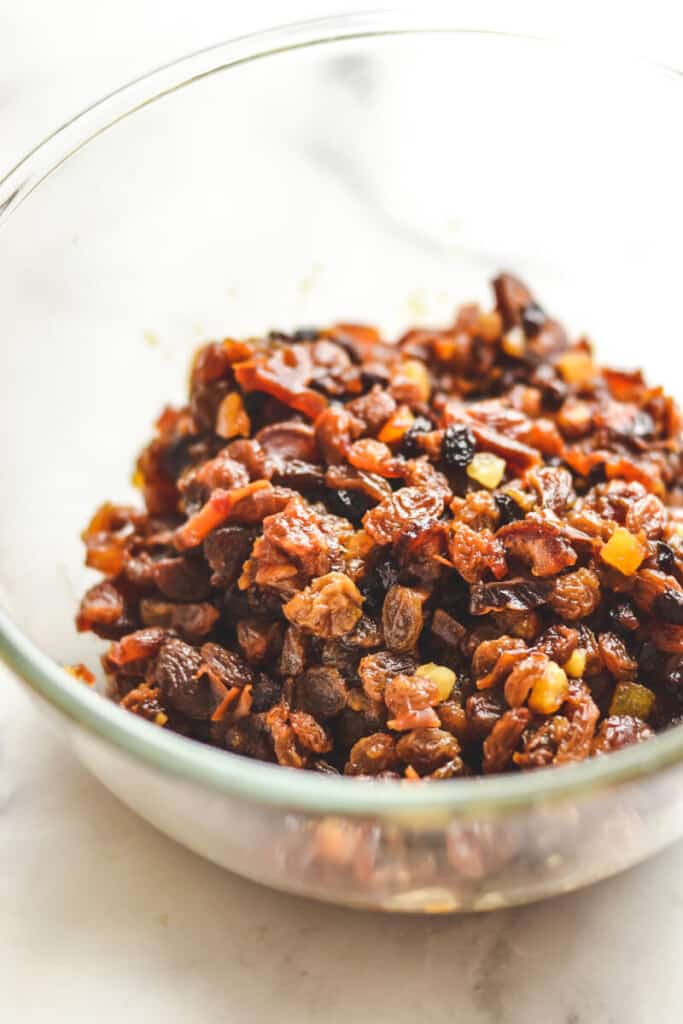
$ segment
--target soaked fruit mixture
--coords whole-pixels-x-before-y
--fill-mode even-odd
[[[201,347],[192,364],[188,405],[163,410],[135,471],[145,508],[103,504],[84,532],[87,564],[103,576],[83,597],[76,625],[111,642],[103,660],[112,698],[134,715],[213,746],[283,766],[357,777],[443,779],[481,773],[514,772],[579,761],[644,741],[683,716],[683,491],[681,487],[681,417],[672,399],[637,373],[600,367],[586,339],[573,342],[519,280],[504,273],[493,282],[494,308],[465,305],[444,329],[412,329],[392,343],[371,326],[347,323],[248,340],[227,339]]]

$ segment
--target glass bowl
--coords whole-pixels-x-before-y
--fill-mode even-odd
[[[136,500],[130,481],[132,460],[164,402],[181,399],[189,357],[200,340],[341,319],[377,322],[391,332],[415,322],[446,322],[458,302],[486,296],[487,280],[502,267],[526,276],[545,304],[578,331],[589,327],[606,361],[645,365],[652,378],[676,386],[681,216],[681,84],[676,74],[545,41],[451,29],[387,15],[346,17],[284,28],[220,45],[150,74],[90,108],[38,147],[0,183],[2,503],[0,507],[0,645],[5,659],[49,713],[85,766],[122,800],[164,832],[220,865],[272,886],[350,905],[409,911],[468,911],[525,902],[604,878],[653,852],[683,832],[683,729],[672,730],[643,745],[577,766],[525,774],[436,783],[363,782],[287,770],[211,749],[138,720],[67,675],[60,666],[80,660],[95,667],[102,643],[74,633],[73,611],[92,574],[83,567],[79,532],[101,499]]]

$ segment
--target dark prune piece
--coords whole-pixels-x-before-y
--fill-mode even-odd
[[[654,599],[653,608],[655,615],[663,620],[663,621],[677,625],[683,625],[683,592],[672,589],[668,589]]]
[[[379,713],[375,704],[360,691],[354,689],[349,692],[349,703],[334,720],[334,732],[338,748],[347,751],[361,738],[377,733],[384,728],[385,720]]]
[[[471,462],[475,453],[475,440],[470,428],[462,424],[451,424],[446,429],[442,438],[441,455],[444,462],[449,466],[460,469],[465,469]]]
[[[303,671],[306,663],[306,638],[296,627],[289,625],[285,631],[280,658],[280,673],[285,676],[295,676]]]
[[[600,462],[592,467],[589,472],[587,478],[587,484],[589,489],[600,484],[605,483],[607,479],[606,466],[605,462]]]
[[[238,622],[236,627],[237,641],[247,661],[251,664],[258,664],[275,659],[279,656],[282,647],[283,633],[283,626],[281,622],[268,620],[254,616],[242,619]]]
[[[326,496],[328,506],[333,513],[345,517],[356,525],[360,524],[363,516],[374,504],[365,494],[358,490],[339,489],[335,490],[329,489]]]
[[[175,480],[179,477],[181,473],[192,461],[189,450],[196,442],[197,438],[193,435],[188,435],[173,439],[164,449],[161,458],[161,462],[169,477]]]
[[[174,629],[189,639],[197,639],[205,637],[209,634],[220,616],[218,610],[208,602],[190,603],[174,605],[171,622]]]
[[[466,633],[465,627],[455,618],[441,608],[437,608],[434,613],[431,625],[431,631],[434,636],[445,645],[454,648],[458,648],[461,641]]]
[[[209,574],[207,567],[203,560],[186,556],[170,558],[165,558],[155,563],[152,572],[154,582],[163,595],[173,601],[182,602],[191,602],[202,601],[210,593]]]
[[[662,674],[662,658],[654,644],[650,641],[645,641],[642,646],[638,657],[639,673],[639,677],[646,681],[651,680],[658,680]]]
[[[523,519],[526,513],[522,508],[510,495],[503,493],[495,493],[493,497],[499,512],[499,527],[504,526],[514,521]]]
[[[267,711],[279,701],[282,691],[282,683],[263,673],[259,673],[256,677],[253,685],[252,696],[252,705],[251,709],[252,713],[257,714]]]
[[[423,416],[417,416],[409,428],[403,436],[400,448],[400,453],[406,458],[414,458],[422,454],[421,450],[417,441],[417,437],[421,434],[429,433],[433,430],[433,426],[430,420]]]
[[[343,677],[337,669],[330,667],[321,666],[309,668],[298,680],[296,689],[298,705],[316,718],[324,720],[331,718],[339,714],[346,705],[347,695],[347,690]]]
[[[526,611],[540,606],[547,602],[554,590],[554,584],[552,580],[513,578],[512,579],[489,583],[472,583],[470,594],[470,614],[481,615],[494,611],[505,609],[516,611]]]
[[[273,458],[273,482],[279,485],[301,491],[321,486],[324,482],[324,472],[320,466],[299,460],[293,459],[286,460],[278,458]]]
[[[273,757],[272,747],[267,729],[261,717],[257,715],[251,715],[230,725],[225,733],[223,742],[226,748],[232,752],[259,760],[272,761]]]
[[[247,531],[238,526],[229,525],[213,530],[206,538],[204,542],[204,555],[212,570],[211,585],[218,588],[227,588],[235,582],[240,572],[243,563],[248,558],[251,547],[251,540]]]
[[[163,698],[175,709],[190,718],[204,720],[209,719],[216,704],[207,674],[200,673],[203,659],[197,650],[179,639],[169,638],[159,652],[155,669],[155,680],[159,686]]]
[[[524,307],[522,314],[522,325],[524,332],[527,337],[533,337],[537,335],[546,322],[546,315],[540,306],[534,300]]]
[[[492,281],[496,302],[496,307],[503,319],[504,326],[506,330],[515,325],[520,323],[523,313],[534,301],[533,295],[522,281],[510,273],[501,273]]]
[[[676,563],[674,553],[671,547],[666,542],[660,541],[656,541],[656,557],[658,569],[669,575],[675,575],[676,569]]]

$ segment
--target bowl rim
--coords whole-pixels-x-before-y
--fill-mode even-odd
[[[683,760],[683,728],[675,728],[633,747],[574,765],[516,774],[450,780],[427,786],[404,780],[353,780],[301,771],[283,771],[280,766],[259,762],[194,741],[144,722],[77,682],[19,629],[6,612],[0,607],[0,657],[36,693],[70,721],[160,771],[232,796],[285,810],[298,809],[321,814],[379,815],[436,811],[465,815],[503,813],[544,801],[573,798],[660,771]],[[216,73],[293,50],[362,38],[450,33],[565,46],[565,41],[541,36],[458,27],[449,17],[390,11],[348,14],[297,22],[241,36],[195,52],[142,75],[86,108],[39,143],[0,181],[0,228],[39,185],[67,160],[116,123],[169,94]],[[680,77],[679,70],[647,61],[637,62],[659,73]]]

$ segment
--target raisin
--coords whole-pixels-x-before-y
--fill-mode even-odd
[[[293,597],[283,608],[283,613],[293,624],[320,637],[332,637],[341,636],[351,631],[361,617],[362,594],[345,573],[332,572],[318,578],[307,588]]]
[[[427,775],[432,773],[449,762],[457,762],[462,771],[462,761],[460,757],[460,745],[457,739],[450,733],[437,728],[422,728],[408,732],[399,739],[396,745],[396,754],[400,760],[416,769],[420,775]]]
[[[609,610],[608,617],[611,625],[616,632],[625,637],[629,634],[637,630],[640,624],[637,616],[631,604],[627,599],[617,601]]]
[[[282,687],[280,682],[263,673],[258,673],[253,684],[252,701],[252,710],[255,714],[264,712],[268,710],[280,700],[282,691]]]
[[[360,524],[363,516],[373,505],[372,501],[359,490],[335,489],[328,492],[327,503],[332,512],[345,517],[355,524]]]
[[[523,519],[526,514],[524,510],[508,493],[498,492],[493,495],[495,503],[499,512],[499,526],[504,526],[512,522]]]
[[[683,625],[683,591],[668,589],[655,598],[653,606],[653,610],[657,616],[666,622],[678,625]]]
[[[599,649],[605,668],[618,681],[635,679],[638,667],[637,663],[629,654],[623,642],[616,634],[607,632],[599,634],[598,643]]]
[[[207,636],[212,630],[220,616],[219,611],[211,604],[207,602],[198,603],[178,604],[174,606],[171,622],[173,628],[188,639],[196,640]]]
[[[609,753],[623,748],[632,744],[641,742],[653,736],[653,730],[641,720],[627,715],[613,715],[603,721],[593,742],[592,749],[594,753],[601,754]]]
[[[657,541],[656,546],[656,555],[657,567],[663,572],[669,575],[675,575],[676,569],[676,563],[674,553],[671,547],[666,543],[662,541]]]
[[[457,469],[465,469],[472,461],[475,451],[475,440],[471,429],[465,425],[455,423],[448,426],[444,432],[441,445],[441,457],[447,465]]]
[[[237,622],[236,629],[237,641],[247,662],[256,665],[277,659],[282,647],[283,639],[283,627],[281,622],[273,622],[257,617],[248,617]]]
[[[332,718],[340,713],[346,705],[347,691],[343,677],[335,668],[321,666],[309,668],[297,683],[297,700],[302,709],[308,712],[318,719],[327,719]]]
[[[505,704],[502,698],[494,693],[485,692],[470,696],[466,702],[466,716],[468,731],[475,739],[483,739],[490,733],[493,727],[505,710]]]
[[[400,731],[423,727],[438,727],[440,722],[432,707],[440,702],[440,694],[437,684],[429,677],[414,675],[398,675],[389,680],[384,691],[384,699],[387,707],[394,717],[388,723],[390,728]]]
[[[195,719],[209,719],[216,703],[207,676],[201,673],[202,657],[196,649],[178,639],[170,638],[162,647],[158,656],[154,676],[156,682],[165,701],[182,714]]]
[[[504,713],[498,720],[484,742],[483,751],[483,772],[488,773],[501,772],[511,765],[513,755],[528,724],[531,716],[529,710],[523,707],[517,707]]]
[[[423,416],[417,416],[408,430],[404,433],[400,447],[400,453],[407,459],[414,459],[422,453],[419,445],[418,438],[420,435],[428,433],[433,430],[433,426],[430,420]]]
[[[536,302],[532,301],[526,305],[523,309],[521,317],[521,325],[527,337],[535,337],[544,325],[546,321],[546,316],[543,310]]]
[[[391,735],[384,733],[376,733],[369,736],[359,739],[351,749],[345,769],[345,775],[369,775],[374,776],[393,767],[397,760],[394,740]]]
[[[386,594],[382,610],[382,622],[385,641],[390,650],[401,653],[414,650],[423,627],[423,609],[424,597],[414,589],[399,585],[393,585]]]
[[[410,654],[403,654],[387,651],[381,651],[374,654],[370,654],[361,659],[358,671],[365,693],[373,700],[378,701],[382,700],[387,683],[395,676],[400,674],[411,675],[418,666],[415,660]]]
[[[572,621],[589,616],[597,609],[601,601],[601,593],[600,582],[596,573],[588,569],[582,568],[575,571],[557,577],[552,595],[550,596],[549,603],[555,613],[561,618]]]
[[[424,487],[402,487],[363,516],[363,524],[367,533],[379,544],[396,543],[408,529],[416,533],[427,529],[441,514],[444,504],[444,496]]]

